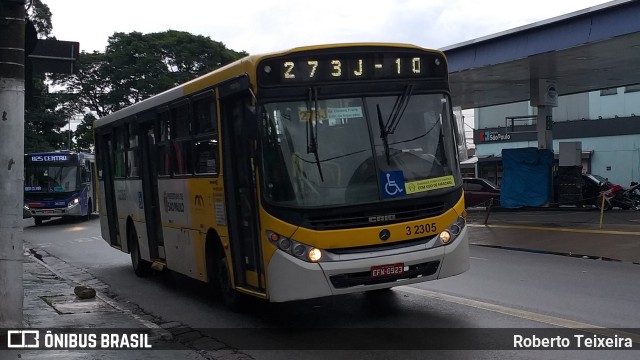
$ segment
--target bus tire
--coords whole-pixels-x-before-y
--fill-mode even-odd
[[[224,305],[234,312],[242,312],[244,309],[244,304],[245,300],[244,295],[233,288],[227,257],[223,255],[217,258],[216,273],[217,277],[215,283],[218,288],[217,294],[218,293]]]
[[[134,226],[130,225],[128,233],[128,243],[130,251],[131,259],[132,264],[134,272],[138,277],[146,277],[150,275],[152,271],[151,263],[141,258],[137,236],[137,234]]]
[[[42,225],[42,221],[44,221],[40,218],[36,217],[34,217],[34,221],[36,226],[40,226]]]

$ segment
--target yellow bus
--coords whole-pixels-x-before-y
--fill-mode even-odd
[[[470,267],[462,185],[457,150],[458,137],[449,94],[447,62],[442,52],[405,44],[359,43],[302,47],[263,55],[252,55],[95,121],[96,151],[100,185],[100,215],[102,236],[112,247],[131,254],[134,271],[139,277],[164,268],[211,284],[226,305],[235,308],[246,295],[280,302],[375,290],[438,279],[463,273]]]

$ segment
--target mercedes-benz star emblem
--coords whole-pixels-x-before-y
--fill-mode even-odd
[[[380,231],[379,236],[380,240],[385,241],[389,239],[391,234],[390,235],[390,231],[388,229],[384,229]]]

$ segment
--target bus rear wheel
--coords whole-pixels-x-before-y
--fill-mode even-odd
[[[151,263],[141,258],[137,236],[136,232],[135,227],[131,226],[130,230],[128,233],[128,241],[130,252],[133,269],[135,274],[140,277],[146,277],[150,275],[152,271]]]

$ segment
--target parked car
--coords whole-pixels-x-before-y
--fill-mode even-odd
[[[581,179],[582,183],[579,183],[580,180],[565,180],[568,184],[563,191],[571,191],[572,188],[578,191],[583,196],[579,200],[568,202],[562,199],[559,195],[560,190],[559,179],[557,176],[554,180],[554,202],[558,205],[574,205],[580,207],[584,205],[599,206],[597,204],[600,193],[609,189],[614,186],[608,179],[596,174],[581,174]],[[575,187],[571,185],[576,183]]]
[[[499,206],[500,202],[500,188],[494,183],[489,180],[482,178],[463,178],[463,186],[465,198],[465,203],[466,207],[487,206],[491,204],[494,206]],[[492,199],[494,203],[491,203]]]

